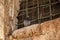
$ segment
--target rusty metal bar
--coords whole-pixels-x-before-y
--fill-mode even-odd
[[[50,12],[50,16],[52,16],[51,5],[51,0],[49,0],[49,4]],[[51,18],[52,20],[52,17]]]
[[[40,18],[39,11],[39,0],[37,0],[37,5],[38,9],[38,20],[39,18]],[[39,24],[39,20],[38,21]]]
[[[26,0],[26,18],[28,15],[28,0]]]

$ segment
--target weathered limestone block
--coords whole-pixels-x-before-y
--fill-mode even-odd
[[[4,0],[0,0],[0,40],[4,40]]]
[[[5,40],[8,40],[8,38],[11,35],[12,31],[13,31],[17,29],[16,23],[17,24],[17,18],[16,18],[18,14],[17,10],[19,9],[17,7],[19,7],[19,5],[16,5],[17,4],[17,1],[18,1],[19,4],[19,0],[4,0],[4,5],[3,6],[4,6],[4,13],[3,14],[4,14],[4,31],[3,31],[5,36]],[[16,2],[16,3],[15,3]]]
[[[17,25],[17,21],[18,23],[16,16],[17,18],[18,12],[16,11],[20,9],[18,9],[19,7],[19,0],[5,0],[4,3],[4,11],[5,9],[4,14],[5,12],[4,16],[4,20],[5,26],[4,24],[5,28],[4,32],[6,36],[8,36],[10,32],[16,30],[17,28],[16,23]],[[17,4],[18,2],[18,6]],[[18,7],[18,8],[17,9],[17,7]]]
[[[26,39],[31,40],[60,40],[60,18],[59,18],[49,21],[39,24],[35,24],[27,27],[22,28],[17,30],[12,33],[12,40],[15,40],[13,39],[18,40],[28,40]]]
[[[19,5],[19,0],[0,0],[0,38],[1,40],[5,40],[6,36],[7,38],[10,32],[11,34],[11,29],[12,31],[17,29],[16,28],[15,22],[17,25],[17,21],[16,17],[18,14],[17,9],[18,11]],[[18,6],[17,4],[18,2]],[[15,2],[16,2],[16,3],[15,4]],[[11,24],[12,24],[12,25],[11,26]],[[14,28],[14,29],[13,30],[13,28]]]

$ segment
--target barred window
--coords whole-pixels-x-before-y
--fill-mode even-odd
[[[20,8],[18,16],[18,25],[19,27],[23,26],[23,22],[26,17],[29,16],[30,16],[32,24],[45,22],[46,21],[51,20],[55,18],[60,16],[60,1],[58,0],[22,0],[20,6]],[[57,17],[57,15],[58,15],[58,16]]]

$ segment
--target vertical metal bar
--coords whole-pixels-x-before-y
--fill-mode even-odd
[[[42,3],[39,4],[39,11],[41,11],[40,14],[39,20],[40,19],[42,18],[42,14],[43,10],[42,12],[42,7],[40,7],[42,5],[43,1],[43,0],[38,1]],[[41,24],[41,19],[40,22]]]
[[[42,15],[41,19],[43,19],[44,15],[43,16],[44,12],[44,7],[46,6],[42,6],[42,12],[41,16]],[[42,0],[42,5],[44,4],[44,0]]]
[[[39,22],[40,15],[39,12],[39,0],[37,0],[37,4],[38,10],[38,24]]]
[[[33,1],[33,8],[32,19],[34,19],[34,0]]]
[[[54,15],[55,11],[54,13],[55,10],[53,5],[53,11],[52,15]]]
[[[28,0],[26,0],[26,18],[28,15]]]
[[[52,19],[52,13],[51,9],[52,11],[51,6],[51,0],[49,0],[49,4],[50,14],[51,17],[49,18]]]

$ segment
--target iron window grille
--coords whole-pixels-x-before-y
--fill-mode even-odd
[[[22,0],[20,6],[20,8],[19,13],[17,19],[18,17],[18,27],[23,27],[23,22],[25,18],[25,17],[30,16],[32,24],[45,22],[46,21],[54,19],[58,17],[60,17],[60,1],[58,0]]]

